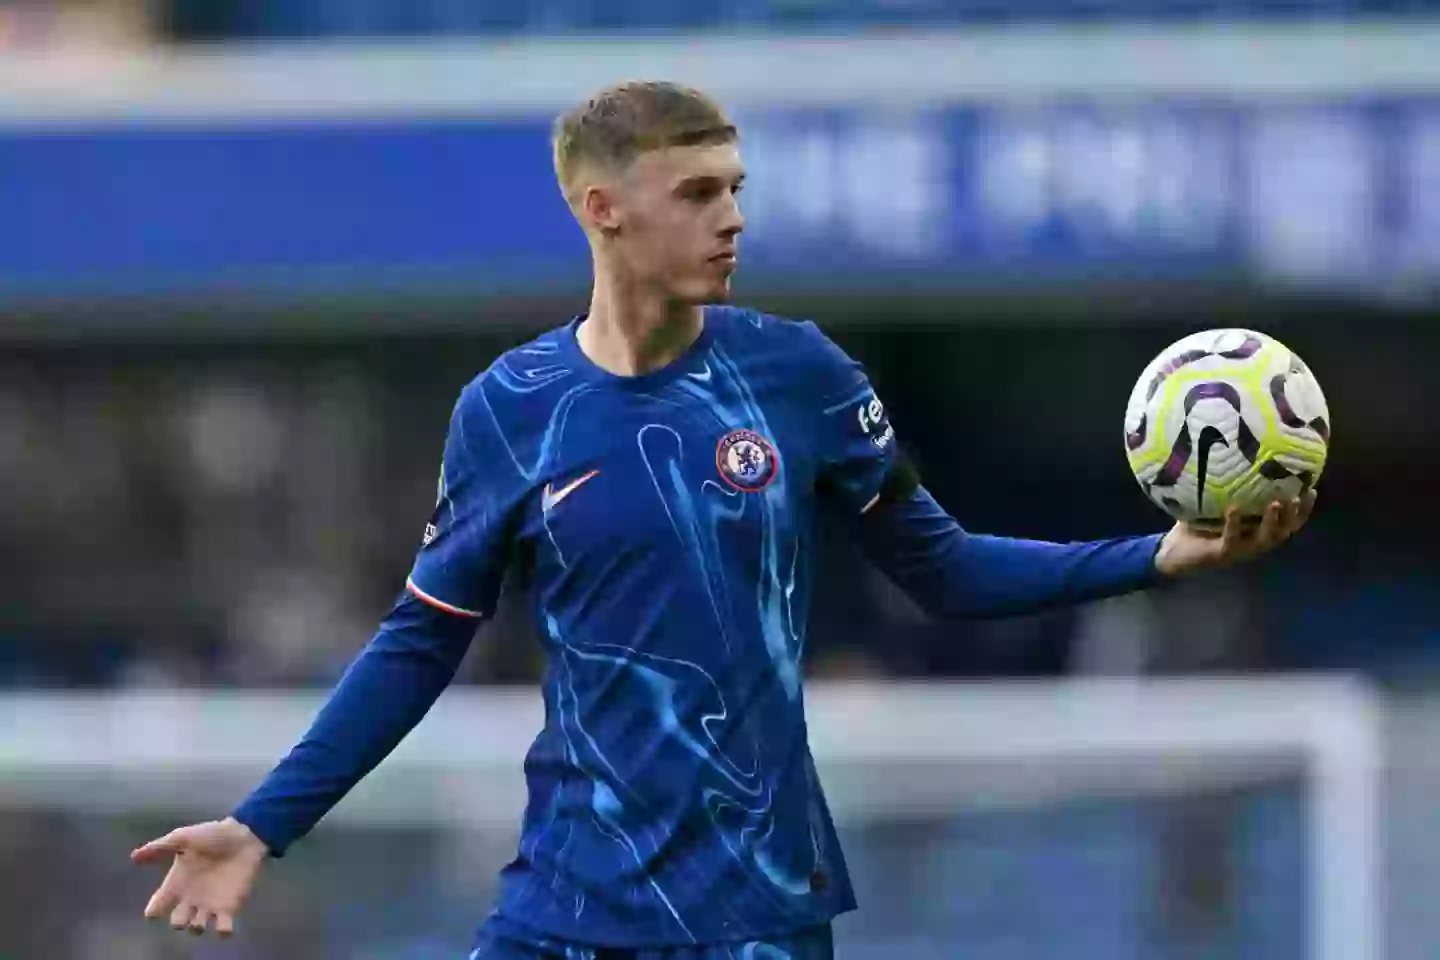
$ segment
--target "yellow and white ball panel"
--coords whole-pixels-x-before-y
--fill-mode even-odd
[[[1245,329],[1221,329],[1192,334],[1168,346],[1144,369],[1132,392],[1125,419],[1125,442],[1131,469],[1151,500],[1179,520],[1217,523],[1232,503],[1247,515],[1258,515],[1272,500],[1293,498],[1318,480],[1328,450],[1329,414],[1322,391],[1312,374],[1287,347],[1265,334]]]

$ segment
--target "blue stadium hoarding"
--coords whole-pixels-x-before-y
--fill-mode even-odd
[[[226,35],[283,39],[320,37],[369,38],[445,35],[510,36],[649,31],[782,30],[819,27],[838,30],[919,25],[924,27],[1019,22],[1203,22],[1209,20],[1279,21],[1388,19],[1400,16],[1433,16],[1440,8],[1436,0],[1085,0],[747,0],[628,0],[624,3],[602,3],[591,0],[515,0],[502,4],[467,3],[445,0],[186,0],[176,6],[187,15],[180,21],[200,36]]]
[[[935,291],[1073,279],[1270,278],[1319,288],[1433,279],[1440,271],[1440,99],[1398,97],[1264,104],[1217,100],[1139,100],[1124,104],[1064,100],[1025,106],[966,104],[871,111],[838,107],[754,110],[740,116],[750,173],[743,261],[747,290],[891,287],[897,280]],[[498,296],[579,288],[587,267],[584,243],[555,189],[549,165],[548,117],[139,124],[0,131],[0,299],[120,295],[188,295],[230,290],[305,294],[434,291]]]

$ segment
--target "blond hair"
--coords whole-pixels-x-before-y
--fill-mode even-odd
[[[583,181],[590,174],[619,172],[643,152],[671,147],[728,143],[737,138],[736,128],[721,106],[705,93],[679,84],[659,81],[630,81],[604,88],[556,119],[552,139],[554,167],[560,189],[572,206],[577,205]]]

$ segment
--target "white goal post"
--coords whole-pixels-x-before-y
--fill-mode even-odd
[[[843,823],[878,817],[941,816],[958,808],[1032,802],[1049,795],[1162,794],[1296,770],[1308,778],[1309,938],[1314,960],[1382,960],[1381,822],[1382,726],[1378,704],[1363,682],[1343,677],[1213,678],[1044,681],[1039,683],[812,683],[806,693],[812,745],[835,817]],[[309,723],[324,694],[309,692],[140,691],[108,693],[12,693],[0,695],[0,804],[108,815],[144,812],[206,818],[223,812],[277,760]],[[525,799],[520,762],[544,716],[536,690],[453,688],[395,753],[335,809],[326,823],[514,828]],[[1019,765],[1026,775],[992,776],[997,765]]]

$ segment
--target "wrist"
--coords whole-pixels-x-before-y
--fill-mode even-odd
[[[263,859],[270,854],[269,846],[249,826],[233,816],[228,816],[222,822],[229,830],[233,832],[243,848],[258,860]]]
[[[1153,561],[1156,572],[1163,578],[1174,578],[1183,572],[1182,567],[1178,564],[1174,555],[1174,540],[1175,528],[1173,528],[1158,539]]]

